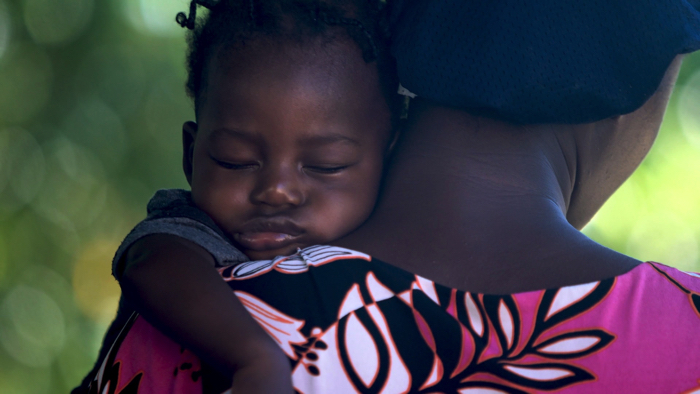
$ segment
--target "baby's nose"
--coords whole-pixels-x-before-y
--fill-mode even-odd
[[[251,195],[251,199],[254,204],[262,204],[276,207],[291,206],[297,206],[303,204],[305,196],[302,187],[298,172],[295,168],[285,167],[274,168],[269,166],[260,170],[260,177],[256,188]]]

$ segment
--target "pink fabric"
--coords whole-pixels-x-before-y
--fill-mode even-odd
[[[600,327],[616,337],[608,347],[588,357],[576,360],[576,364],[593,372],[598,379],[595,383],[583,384],[569,388],[568,393],[590,393],[592,389],[599,392],[632,392],[675,393],[700,391],[700,313],[690,296],[700,294],[700,279],[672,268],[656,263],[647,263],[618,278],[612,291],[599,305],[580,317],[561,324],[551,334],[561,333],[585,327]]]
[[[108,354],[102,366],[90,387],[90,393],[113,393],[120,394],[143,393],[202,393],[201,366],[200,360],[196,356],[173,341],[154,328],[145,320],[137,315],[133,315]]]
[[[259,263],[254,275],[247,277],[228,270],[221,272],[251,313],[281,346],[292,362],[294,387],[301,393],[355,393],[373,389],[388,393],[412,392],[505,393],[521,392],[612,393],[700,393],[700,276],[655,263],[643,263],[628,273],[609,280],[554,289],[498,296],[469,293],[447,288],[356,252],[326,246],[330,258],[301,260],[308,268],[296,265],[295,259]],[[122,392],[159,393],[202,393],[201,381],[192,380],[192,373],[201,368],[197,358],[161,334],[140,318],[135,318],[132,326],[128,326],[108,356],[102,373],[92,384],[101,393],[106,384],[117,384],[117,393],[141,375],[138,386]],[[261,280],[275,271],[278,278],[308,279],[323,289],[321,267],[342,264],[365,270],[352,285],[337,290],[345,293],[341,302],[330,310],[325,300],[316,300],[335,322],[328,325],[307,327],[312,322],[304,316],[292,316],[264,289],[252,295],[250,289],[240,290],[240,284],[254,279]],[[427,349],[434,356],[419,360],[410,359],[411,350],[401,346],[400,336],[411,325],[423,340],[412,344]],[[412,280],[406,291],[399,292],[382,271]],[[350,252],[358,260],[338,259],[339,251]],[[461,345],[446,352],[444,342],[452,339]],[[433,366],[421,373],[413,367],[422,363]],[[399,309],[413,311],[397,320],[395,316]],[[440,321],[451,326],[451,330],[442,330]]]

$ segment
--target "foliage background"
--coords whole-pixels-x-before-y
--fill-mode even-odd
[[[187,0],[0,0],[0,393],[64,393],[77,384],[92,365],[103,334],[115,311],[120,290],[110,275],[110,259],[122,238],[144,215],[146,202],[156,189],[187,186],[180,169],[180,124],[193,118],[193,110],[184,93],[184,31],[173,21],[176,12],[187,9]],[[607,246],[640,259],[660,261],[687,270],[699,271],[700,203],[700,53],[687,57],[657,143],[639,170],[604,207],[584,232]]]

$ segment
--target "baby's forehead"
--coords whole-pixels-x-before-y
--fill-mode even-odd
[[[250,41],[240,42],[219,46],[207,65],[207,69],[210,73],[214,69],[228,73],[235,79],[235,73],[256,71],[260,73],[264,73],[276,68],[281,63],[292,64],[295,68],[302,69],[312,68],[319,72],[327,73],[328,82],[332,83],[334,78],[338,78],[357,70],[366,70],[375,75],[373,79],[379,79],[378,70],[376,62],[365,62],[361,50],[354,41],[347,38],[340,38],[330,39],[326,37],[317,37],[301,41],[284,37],[264,36]]]
[[[326,96],[330,102],[334,98],[343,98],[348,101],[359,100],[369,100],[380,106],[380,101],[384,101],[383,93],[376,64],[364,62],[359,49],[353,46],[351,42],[334,42],[302,46],[280,43],[272,43],[264,45],[240,47],[227,50],[223,48],[211,61],[207,68],[206,94],[209,101],[212,97],[210,93],[224,86],[233,94],[267,94],[271,96],[296,93],[300,95],[311,94]]]
[[[212,60],[208,67],[206,88],[203,94],[202,106],[198,112],[198,121],[204,128],[228,127],[232,125],[247,130],[255,130],[264,127],[274,130],[294,130],[298,133],[305,131],[315,133],[340,131],[350,133],[353,138],[361,139],[367,143],[385,140],[391,128],[391,113],[382,91],[376,65],[364,61],[358,48],[350,41],[321,42],[310,45],[299,45],[287,42],[263,42],[258,45],[222,49]]]
[[[363,61],[361,49],[351,40],[346,38],[330,40],[322,37],[301,41],[284,37],[262,36],[251,40],[239,41],[229,44],[221,44],[212,54],[206,63],[202,75],[202,88],[195,100],[195,106],[198,113],[201,104],[208,99],[207,92],[214,86],[220,84],[222,80],[237,80],[239,84],[256,83],[263,85],[272,80],[280,80],[283,75],[288,82],[294,82],[299,89],[306,85],[322,81],[328,89],[332,89],[339,94],[353,95],[357,90],[352,84],[343,83],[346,79],[367,81],[372,88],[381,89],[376,62],[367,63]],[[317,78],[292,79],[305,73],[310,74],[319,74]],[[361,83],[359,88],[367,88],[369,84]],[[288,65],[284,69],[279,65]]]

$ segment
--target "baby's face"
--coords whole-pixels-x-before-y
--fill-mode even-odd
[[[212,58],[208,69],[206,89],[198,115],[198,124],[186,123],[183,129],[186,174],[191,185],[194,202],[213,219],[247,256],[255,260],[294,253],[297,248],[332,241],[355,229],[370,215],[376,199],[384,160],[389,142],[391,125],[389,108],[381,92],[376,65],[364,63],[358,48],[351,41],[338,43],[300,46],[264,43],[226,52]]]

